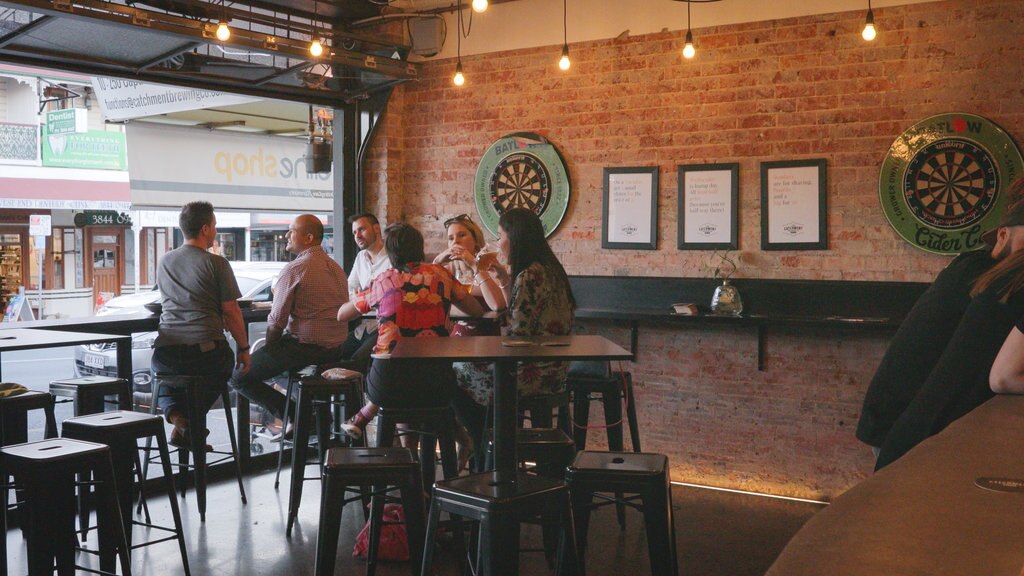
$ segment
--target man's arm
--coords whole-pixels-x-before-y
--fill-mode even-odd
[[[993,364],[990,374],[990,388],[997,393],[1024,394],[1024,334],[1018,326],[1011,331],[1001,348]]]
[[[222,302],[222,308],[225,326],[231,335],[235,340],[237,345],[236,360],[236,368],[243,373],[248,372],[250,365],[250,347],[241,310],[236,300]]]

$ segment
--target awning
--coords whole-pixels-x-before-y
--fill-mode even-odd
[[[125,211],[130,209],[130,192],[128,172],[118,171],[57,168],[30,166],[13,166],[7,165],[0,176],[0,208],[11,209],[71,209],[76,210],[97,209]]]

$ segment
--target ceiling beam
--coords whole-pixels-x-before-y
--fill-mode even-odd
[[[37,31],[49,23],[55,20],[53,16],[42,16],[3,36],[0,36],[0,47],[6,46],[16,40],[20,37],[33,31]]]

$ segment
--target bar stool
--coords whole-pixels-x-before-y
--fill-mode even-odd
[[[381,406],[378,413],[377,437],[376,442],[378,447],[389,447],[393,445],[398,424],[404,424],[408,427],[398,435],[413,434],[419,435],[419,456],[424,492],[428,494],[436,476],[435,465],[437,444],[440,444],[443,478],[450,479],[458,476],[457,452],[455,445],[456,420],[450,404],[445,406],[408,408],[388,408]]]
[[[312,421],[315,414],[315,427],[318,438],[318,459],[315,463],[322,469],[328,445],[336,441],[331,432],[331,423],[330,406],[344,397],[349,401],[361,396],[362,375],[356,372],[351,372],[346,379],[329,380],[318,376],[299,379],[297,389],[296,408],[289,503],[289,512],[285,536],[290,537],[301,501],[304,480],[319,480],[321,475],[306,478],[307,453]]]
[[[639,496],[642,505],[628,504],[643,512],[647,535],[652,574],[678,574],[678,564],[667,456],[661,454],[643,453],[581,451],[568,468],[566,474],[572,496],[572,505],[579,545],[581,563],[585,562],[585,551],[590,512],[594,508],[593,499],[594,494],[600,492],[631,493]]]
[[[388,447],[384,448],[332,448],[328,450],[323,470],[323,484],[314,572],[315,576],[330,576],[334,574],[342,511],[346,503],[363,500],[362,486],[375,485],[374,498],[396,489],[400,490],[410,557],[410,567],[414,576],[418,574],[423,550],[425,516],[420,481],[420,469],[409,449]],[[377,553],[383,519],[383,497],[378,504],[374,503],[371,509],[367,576],[375,575]],[[359,488],[360,496],[345,499],[345,491],[354,491]]]
[[[165,388],[173,387],[184,388],[186,392],[187,417],[190,423],[191,435],[191,446],[188,450],[176,449],[179,460],[177,466],[181,467],[180,485],[182,497],[185,493],[187,470],[194,469],[197,504],[201,522],[205,522],[206,506],[207,464],[213,465],[230,459],[234,459],[236,476],[243,504],[247,503],[238,454],[238,449],[227,383],[216,377],[214,382],[209,376],[164,375],[158,374],[155,379],[156,386],[151,407],[151,413],[156,414],[158,407],[158,398],[166,393]],[[203,389],[212,386],[219,387],[231,447],[230,451],[206,451],[205,434],[195,432],[207,430],[207,412],[200,407],[203,395]],[[143,468],[143,477],[146,477],[152,449],[152,438],[148,438],[146,444],[146,456]],[[213,462],[207,462],[207,453],[222,456]],[[189,465],[189,453],[194,454],[195,464]]]
[[[132,549],[177,539],[185,575],[189,576],[190,572],[180,514],[175,492],[169,454],[162,420],[159,416],[142,414],[129,411],[116,411],[76,417],[63,422],[63,437],[107,445],[110,449],[114,467],[114,476],[118,491],[121,515],[128,543]],[[133,493],[133,468],[139,466],[137,441],[142,438],[156,439],[162,465],[165,483],[174,524],[173,528],[151,524],[149,520],[145,522],[135,521],[131,513],[131,503]],[[138,544],[132,544],[132,529],[134,524],[172,533],[172,536]],[[87,517],[89,512],[85,509],[79,511]]]
[[[485,472],[437,482],[434,487],[427,527],[421,576],[431,576],[434,539],[440,514],[446,512],[479,522],[477,574],[492,576],[518,573],[519,523],[531,521],[551,511],[557,511],[559,524],[563,527],[558,552],[558,574],[584,574],[582,562],[578,562],[568,487],[564,482],[517,472],[516,482],[498,481],[494,472]]]
[[[557,428],[571,434],[571,420],[569,416],[570,396],[568,390],[546,394],[532,395],[519,395],[518,406],[521,420],[529,420],[531,427],[542,428],[553,428],[555,421],[553,414],[557,411]],[[488,410],[489,415],[494,410]],[[528,412],[529,416],[524,415]]]
[[[330,370],[331,377],[324,379],[339,381],[343,383],[342,391],[337,395],[342,404],[343,410],[337,421],[344,422],[351,418],[361,407],[363,400],[362,373],[344,368],[337,364],[311,365],[298,370],[289,370],[289,378],[286,390],[285,414],[282,424],[281,448],[278,452],[278,460],[274,486],[275,490],[279,488],[280,476],[284,458],[284,443],[288,442],[293,444],[294,451],[294,443],[284,437],[289,425],[293,393],[297,382],[304,377],[310,377],[323,374]],[[365,446],[364,438],[359,444]]]
[[[130,383],[124,379],[101,376],[87,376],[80,378],[57,380],[50,383],[49,388],[50,394],[57,398],[70,398],[74,405],[74,415],[78,416],[98,413],[105,411],[107,404],[116,404],[120,410],[132,410],[132,391]],[[107,401],[106,396],[117,396],[116,401],[112,402]],[[61,403],[60,399],[54,402]]]
[[[16,479],[24,488],[28,519],[26,528],[29,575],[33,576],[53,573],[54,561],[60,574],[74,574],[76,543],[74,531],[75,491],[75,475],[90,473],[97,477],[99,542],[100,574],[113,574],[119,558],[122,574],[131,575],[129,548],[125,534],[114,475],[110,449],[104,445],[68,439],[52,439],[0,448],[3,469],[12,471]]]

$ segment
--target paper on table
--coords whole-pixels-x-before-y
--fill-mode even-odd
[[[502,345],[508,347],[525,347],[533,345],[533,343],[528,341],[520,340],[506,340],[502,341]]]

